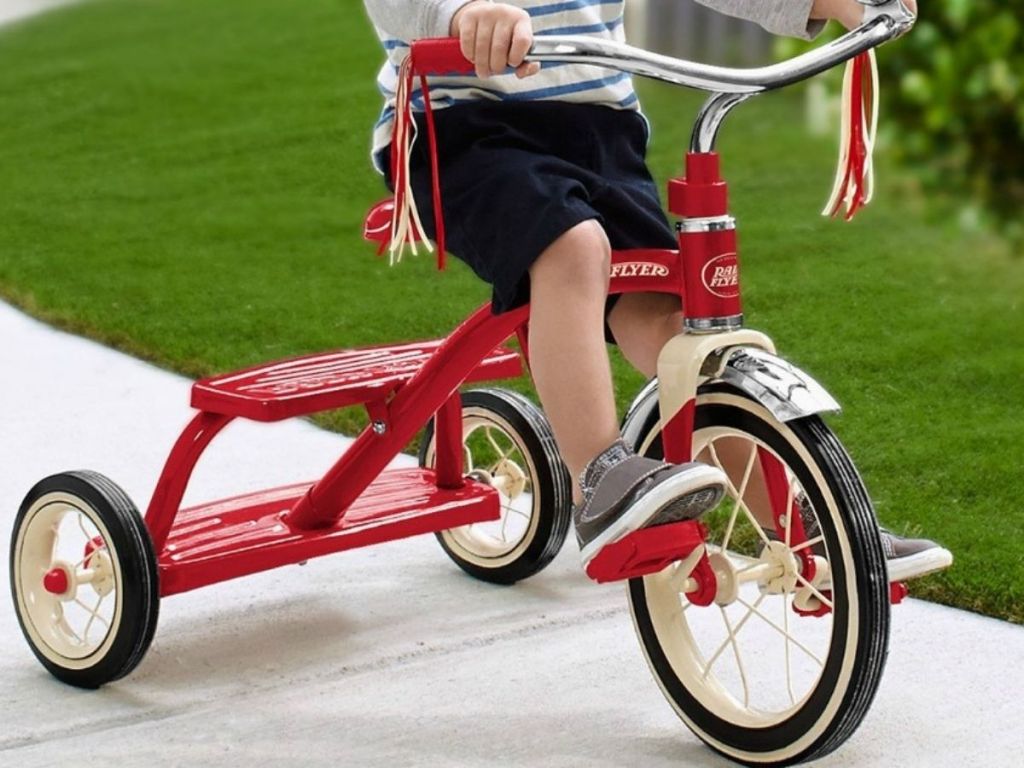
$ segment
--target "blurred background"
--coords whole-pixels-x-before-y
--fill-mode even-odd
[[[771,58],[775,38],[756,24],[717,13],[691,0],[630,0],[626,5],[626,31],[631,43],[667,54],[695,60],[726,65],[755,65],[764,63]]]
[[[0,298],[56,326],[78,332],[175,371],[197,376],[315,350],[442,336],[489,294],[459,263],[438,274],[428,256],[389,268],[360,237],[364,213],[387,192],[369,164],[369,133],[382,105],[373,80],[384,55],[357,0],[84,0],[0,29]],[[927,534],[955,552],[955,567],[914,585],[914,594],[1018,622],[1024,621],[1024,337],[1020,205],[1024,186],[1022,1],[922,0],[922,17],[912,35],[881,50],[882,110],[876,201],[851,224],[821,218],[836,162],[838,73],[745,103],[726,123],[718,144],[739,225],[748,324],[771,334],[784,355],[816,376],[845,407],[832,421],[864,475],[882,521],[900,534]],[[705,61],[750,66],[793,54],[808,44],[774,39],[752,25],[726,19],[684,0],[628,0],[627,33],[633,43]],[[660,183],[678,171],[700,95],[642,83],[641,100],[654,128],[648,158]],[[623,409],[643,382],[615,356],[619,404]],[[323,416],[325,427],[353,432],[365,422],[361,411]],[[24,0],[0,0],[0,19],[15,13]]]

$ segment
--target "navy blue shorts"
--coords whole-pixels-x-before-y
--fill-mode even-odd
[[[638,112],[560,102],[502,102],[482,101],[434,111],[447,248],[493,288],[492,309],[496,315],[529,302],[529,267],[552,242],[580,222],[594,218],[602,225],[613,249],[677,247],[677,240],[662,210],[656,187],[645,164],[647,126]],[[417,115],[419,132],[410,162],[413,191],[425,230],[433,239],[434,233],[428,144],[423,115]],[[387,185],[393,186],[385,164]]]

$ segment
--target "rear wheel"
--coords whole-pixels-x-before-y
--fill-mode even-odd
[[[516,392],[497,388],[465,391],[462,395],[464,471],[479,481],[491,484],[498,491],[501,505],[500,520],[463,526],[438,533],[437,537],[443,549],[463,570],[477,578],[494,583],[511,584],[539,572],[554,559],[564,542],[571,517],[571,487],[567,471],[560,457],[546,417],[531,401]],[[434,429],[431,420],[421,445],[419,457],[421,466],[431,467],[435,464]]]
[[[81,471],[60,474],[41,480],[27,495],[16,518],[10,553],[11,585],[17,616],[26,640],[43,666],[60,680],[79,687],[95,688],[128,674],[140,662],[152,640],[158,619],[159,593],[156,557],[145,525],[129,498],[112,482],[98,473]]]
[[[832,432],[815,416],[782,424],[750,398],[724,387],[702,389],[695,414],[694,453],[725,470],[732,480],[725,503],[703,520],[709,526],[708,552],[718,585],[714,603],[706,608],[689,603],[687,577],[679,564],[629,583],[629,598],[635,626],[649,664],[664,693],[681,718],[707,745],[739,762],[755,765],[786,765],[821,757],[841,745],[862,722],[879,684],[888,648],[889,601],[884,560],[871,504],[852,462]],[[799,544],[792,524],[781,535],[754,512],[764,508],[765,480],[773,468],[785,489],[786,505],[815,535]],[[642,453],[661,456],[657,407],[642,416],[645,423],[626,425]]]

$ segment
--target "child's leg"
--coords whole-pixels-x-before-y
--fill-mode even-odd
[[[683,328],[680,300],[673,295],[654,293],[631,293],[620,296],[608,318],[608,323],[614,337],[624,356],[635,368],[649,378],[656,374],[658,355],[665,344]],[[727,474],[737,486],[742,477],[749,457],[749,446],[742,440],[722,439],[716,443],[717,453]],[[755,472],[748,484],[746,496],[748,505],[763,527],[773,527],[769,497],[759,467],[755,467]],[[709,462],[710,456],[702,454],[696,459]]]
[[[623,354],[630,363],[648,377],[655,375],[658,355],[665,343],[682,328],[679,299],[666,294],[637,293],[620,296],[609,316],[608,323]],[[882,528],[882,540],[891,581],[911,579],[950,566],[953,556],[938,544],[928,539],[906,539]],[[716,443],[716,452],[726,473],[736,486],[743,475],[749,455],[749,446],[742,440],[723,439]],[[767,489],[758,463],[748,483],[746,494],[748,505],[761,526],[769,530],[774,528]],[[696,458],[701,461],[711,460],[704,452]]]
[[[546,248],[530,268],[530,361],[533,378],[563,458],[573,476],[574,522],[585,568],[606,546],[642,527],[698,517],[719,502],[725,491],[725,478],[719,470],[700,464],[673,465],[637,456],[620,440],[610,368],[604,337],[604,314],[609,279],[610,247],[605,231],[592,218],[572,227]]]
[[[682,312],[679,298],[668,294],[650,293],[630,293],[619,296],[608,318],[608,324],[622,353],[633,366],[648,378],[653,377],[656,373],[658,355],[665,344],[682,330]]]
[[[573,482],[574,501],[580,501],[578,479],[586,464],[619,437],[609,363],[603,332],[603,316],[609,277],[610,247],[605,233],[596,220],[587,220],[567,231],[546,249],[530,268],[530,366],[533,379]]]

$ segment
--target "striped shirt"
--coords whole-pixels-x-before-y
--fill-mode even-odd
[[[617,109],[639,110],[638,99],[629,74],[596,66],[545,62],[538,74],[520,80],[512,72],[483,79],[470,75],[430,78],[430,105],[436,109],[483,99],[506,101],[533,100],[551,100],[602,105]],[[363,0],[388,57],[376,81],[386,102],[373,131],[372,154],[376,165],[377,153],[391,142],[399,67],[409,51],[408,41],[425,37],[443,37],[448,35],[451,18],[468,0]],[[534,36],[582,34],[624,42],[624,0],[501,0],[507,4],[522,8],[530,15]],[[774,31],[807,37],[810,0],[698,0],[704,4],[734,15],[753,20]],[[422,111],[424,107],[418,79],[412,92],[413,110]]]

